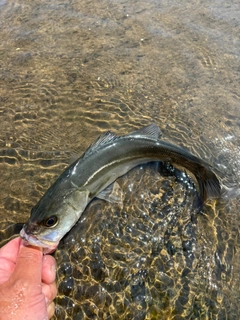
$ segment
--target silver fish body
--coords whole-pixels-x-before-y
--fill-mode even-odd
[[[30,219],[21,231],[20,235],[30,244],[45,248],[45,252],[50,252],[54,250],[63,236],[68,232],[77,221],[90,201],[119,177],[123,175],[136,166],[145,163],[152,161],[168,161],[175,165],[186,169],[194,175],[198,183],[199,189],[199,195],[203,202],[210,198],[215,198],[220,197],[221,187],[218,179],[211,169],[209,165],[205,162],[181,148],[167,142],[159,140],[160,130],[157,125],[153,124],[127,135],[119,137],[109,132],[98,138],[88,149],[82,156],[66,169],[40,200],[32,210]]]

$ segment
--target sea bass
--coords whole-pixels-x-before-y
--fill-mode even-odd
[[[203,202],[210,198],[216,198],[220,197],[221,189],[219,181],[217,177],[206,162],[193,155],[181,148],[170,143],[158,139],[161,132],[157,125],[152,124],[139,130],[124,136],[117,136],[109,131],[98,138],[86,151],[82,156],[67,168],[47,191],[32,210],[30,218],[21,231],[20,235],[28,243],[35,246],[43,247],[45,253],[54,251],[62,237],[73,227],[80,217],[88,204],[93,198],[97,196],[104,198],[103,194],[106,189],[110,185],[119,177],[123,175],[136,166],[142,164],[153,161],[167,161],[172,164],[187,170],[194,175],[198,184],[199,196]]]

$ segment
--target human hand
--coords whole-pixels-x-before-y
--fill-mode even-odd
[[[43,256],[42,250],[39,248],[31,246],[24,246],[21,238],[15,238],[0,249],[0,320],[12,320],[16,319],[27,320],[46,320],[53,316],[55,310],[55,306],[53,300],[56,297],[57,291],[55,280],[56,272],[56,264],[55,260],[52,256],[48,255]]]

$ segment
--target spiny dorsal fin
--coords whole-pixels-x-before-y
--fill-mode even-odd
[[[113,141],[119,137],[115,135],[115,134],[109,131],[107,131],[107,132],[98,137],[95,142],[92,143],[85,152],[84,155],[84,157],[88,155],[94,151],[100,146],[108,143],[112,141]]]
[[[85,157],[94,151],[100,146],[106,144],[115,140],[119,138],[122,138],[109,131],[107,131],[107,132],[97,138],[95,142],[92,143],[86,151],[85,150],[84,157]],[[159,136],[162,134],[160,128],[155,124],[151,124],[149,125],[144,127],[126,136],[144,136],[153,138],[154,140],[158,140]]]
[[[134,135],[150,137],[156,140],[162,135],[162,133],[159,127],[155,124],[151,124],[149,125],[144,127],[138,130],[133,132],[130,134],[131,136]]]

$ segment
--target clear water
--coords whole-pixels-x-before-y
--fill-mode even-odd
[[[16,223],[25,223],[32,207],[76,154],[80,154],[102,133],[108,130],[123,134],[155,121],[161,127],[164,139],[185,147],[195,154],[206,160],[221,173],[222,182],[238,189],[240,178],[240,106],[239,102],[240,62],[240,10],[238,1],[92,1],[0,1],[0,171],[1,175],[0,194],[0,240],[2,244],[20,229]],[[205,215],[197,217],[191,234],[194,240],[191,249],[194,253],[190,276],[182,276],[188,260],[181,249],[183,241],[189,241],[189,237],[179,231],[191,215],[191,195],[179,184],[144,167],[128,174],[122,183],[127,199],[132,195],[133,204],[126,203],[122,211],[101,201],[93,202],[86,212],[86,216],[66,238],[56,253],[59,269],[59,295],[57,299],[57,319],[158,319],[160,312],[163,319],[238,319],[240,314],[238,301],[240,296],[239,197],[209,203],[204,209]],[[167,223],[172,231],[168,236],[179,250],[159,252],[161,262],[153,264],[149,259],[142,268],[136,257],[142,256],[146,258],[157,240],[149,230],[154,229],[159,235],[159,243]],[[164,203],[158,204],[160,216],[148,220],[138,212],[150,213],[156,197],[154,190],[147,192],[153,184],[152,179],[159,181],[160,199],[163,191],[173,195],[172,205],[170,213],[163,210]],[[118,222],[121,230],[121,223],[136,224],[135,218],[140,220],[138,226],[142,224],[149,226],[143,231],[135,230],[134,236],[125,226],[116,247],[110,243],[112,228]],[[101,235],[102,243],[99,249],[108,280],[96,279],[89,269],[96,269],[92,255],[97,250],[93,245]],[[103,223],[109,234],[101,234],[100,227],[93,231],[93,221],[106,212],[114,220],[114,225]],[[127,248],[136,252],[123,262],[115,253]],[[110,283],[122,283],[122,278],[131,279],[127,286],[111,288]],[[176,206],[176,200],[187,196],[186,207]],[[79,252],[78,259],[67,254],[71,250]],[[98,296],[89,289],[76,294],[83,287],[96,289]],[[136,180],[136,187],[128,189],[132,182]],[[140,234],[147,236],[139,243]],[[184,282],[188,288],[181,291]],[[171,193],[167,184],[171,181]],[[78,227],[83,231],[79,237]],[[144,199],[139,208],[139,199]],[[180,300],[187,295],[187,301]],[[147,274],[139,272],[147,269]],[[100,281],[109,283],[103,286]]]

